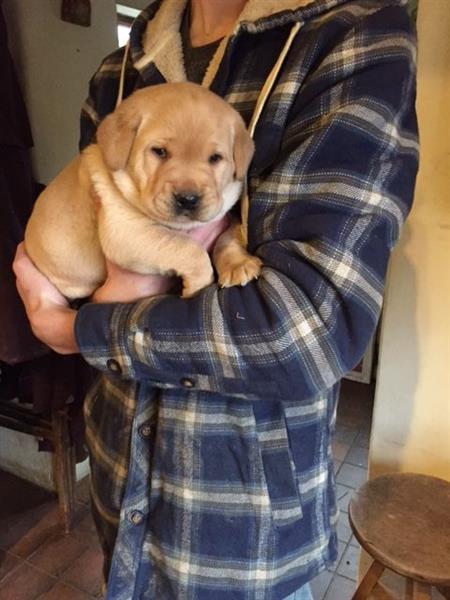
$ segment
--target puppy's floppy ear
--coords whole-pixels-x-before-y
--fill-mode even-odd
[[[254,144],[252,139],[245,126],[245,124],[241,117],[237,118],[235,123],[234,146],[233,154],[235,166],[235,175],[236,179],[241,180],[244,178],[254,153]]]
[[[106,164],[109,169],[113,171],[122,169],[126,166],[133,142],[138,128],[143,117],[134,105],[125,101],[114,112],[109,115],[102,121],[97,130],[97,142],[99,146]]]

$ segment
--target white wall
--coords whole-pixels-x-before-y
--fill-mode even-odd
[[[369,477],[392,471],[412,471],[430,474],[450,480],[450,134],[450,3],[446,0],[420,0],[419,5],[418,25],[419,45],[418,98],[417,104],[421,142],[421,160],[413,210],[400,245],[393,256],[384,310],[370,455]]]
[[[37,180],[46,184],[78,152],[79,122],[80,107],[88,93],[88,81],[102,59],[117,47],[115,4],[113,0],[95,0],[92,4],[92,24],[89,29],[64,22],[59,19],[60,0],[4,0],[3,7],[8,26],[10,47],[21,84],[31,122],[35,146],[33,153],[34,172]],[[49,489],[54,488],[51,473],[51,454],[37,452],[38,442],[31,436],[0,428],[0,467]],[[87,473],[87,462],[77,466],[78,478]]]
[[[35,146],[33,157],[35,176],[41,183],[48,183],[61,168],[71,160],[78,150],[80,108],[88,92],[88,81],[102,59],[117,47],[115,4],[113,0],[97,0],[92,3],[92,25],[87,28],[60,21],[60,0],[6,0],[3,4],[9,32],[10,46],[21,83],[31,122]]]
[[[53,491],[55,488],[52,475],[52,454],[48,452],[38,452],[38,440],[30,435],[6,429],[0,427],[0,468],[5,471],[11,472],[19,477],[36,484],[46,489]],[[78,480],[88,475],[89,467],[88,459],[87,459],[76,466],[76,476]]]

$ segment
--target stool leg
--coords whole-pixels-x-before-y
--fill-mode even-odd
[[[432,590],[430,585],[425,583],[414,581],[414,585],[413,600],[432,600]]]
[[[431,585],[413,580],[409,578],[406,581],[406,600],[432,600],[432,590]]]
[[[449,587],[445,587],[439,586],[437,588],[439,592],[446,600],[450,600],[450,585]]]
[[[414,580],[407,578],[406,581],[405,600],[414,600]]]
[[[369,569],[364,577],[360,583],[357,589],[352,597],[352,600],[366,600],[370,594],[377,584],[379,579],[386,568],[382,564],[375,560],[371,565]]]

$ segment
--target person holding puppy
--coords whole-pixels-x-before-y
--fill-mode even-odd
[[[127,49],[121,48],[106,59],[90,83],[90,95],[82,114],[81,146],[89,145],[101,120],[115,109],[118,94],[125,97],[140,87],[188,79],[201,84],[233,104],[253,132],[256,151],[248,176],[248,202],[242,202],[249,251],[264,263],[259,279],[241,287],[222,289],[214,283],[190,298],[160,293],[167,282],[159,277],[143,278],[110,265],[108,281],[78,313],[69,308],[64,298],[31,265],[21,247],[15,263],[18,285],[35,333],[59,353],[78,353],[103,373],[85,402],[86,431],[91,457],[93,510],[104,553],[108,599],[279,600],[312,598],[307,583],[337,557],[337,518],[331,445],[340,378],[359,361],[378,321],[388,258],[412,202],[418,152],[415,110],[415,40],[403,0],[190,0],[156,0],[135,20]],[[197,234],[199,243],[209,248],[223,224]]]

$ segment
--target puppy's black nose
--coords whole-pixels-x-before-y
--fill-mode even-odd
[[[192,211],[196,208],[200,200],[200,195],[196,193],[192,192],[180,192],[173,195],[175,202],[176,206],[181,210],[185,210]]]

